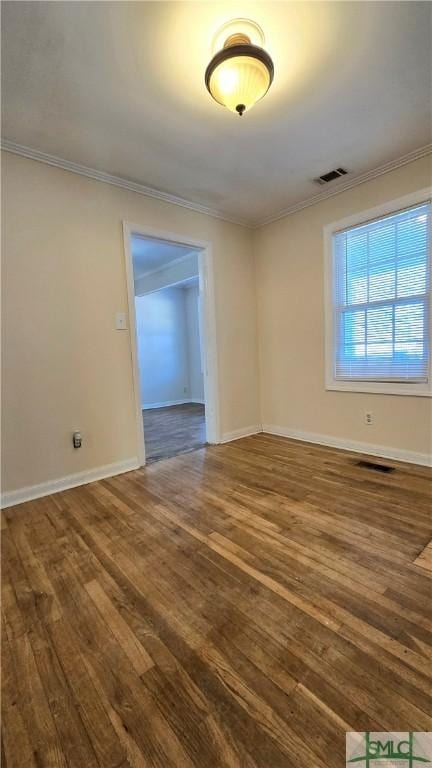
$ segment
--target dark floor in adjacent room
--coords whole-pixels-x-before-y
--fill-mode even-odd
[[[179,405],[143,410],[143,416],[145,443],[146,463],[149,463],[203,447],[206,443],[205,412],[205,406],[197,403],[187,403]]]

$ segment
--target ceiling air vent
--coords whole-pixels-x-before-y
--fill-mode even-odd
[[[347,174],[347,170],[343,168],[337,168],[326,173],[313,180],[317,183],[321,185],[328,183]]]

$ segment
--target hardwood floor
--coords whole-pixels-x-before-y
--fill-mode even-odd
[[[146,457],[146,464],[203,447],[206,443],[205,406],[197,403],[188,403],[180,405],[154,409],[143,410],[143,417]]]
[[[418,566],[428,571],[432,574],[432,540],[431,540],[417,558],[414,562]]]
[[[3,517],[3,764],[9,768],[146,768],[339,768],[345,765],[345,731],[430,730],[432,707],[432,576],[413,562],[431,538],[431,470],[389,461],[397,470],[388,476],[355,466],[360,456],[261,434],[152,464],[146,468],[4,510]]]

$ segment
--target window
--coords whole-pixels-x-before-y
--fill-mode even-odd
[[[379,391],[406,394],[430,394],[430,247],[431,203],[423,199],[417,203],[373,217],[366,215],[349,220],[346,226],[331,225],[327,230],[328,247],[330,251],[330,290],[331,308],[327,307],[329,337],[327,347],[327,388],[360,391]]]

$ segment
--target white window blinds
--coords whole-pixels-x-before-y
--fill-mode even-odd
[[[333,234],[334,348],[334,373],[335,379],[408,382],[424,382],[428,380],[429,354],[430,230],[432,205],[428,202],[337,233]]]

